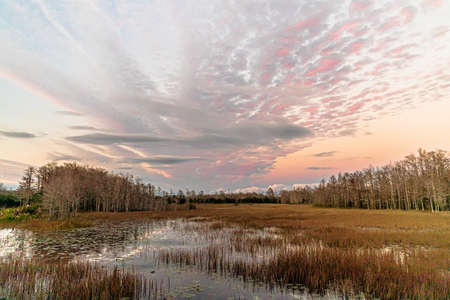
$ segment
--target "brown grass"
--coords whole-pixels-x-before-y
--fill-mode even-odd
[[[450,213],[446,212],[438,214],[420,212],[353,210],[315,208],[305,205],[254,205],[228,205],[207,206],[205,210],[196,211],[195,216],[215,221],[208,228],[212,231],[219,231],[229,226],[238,224],[242,228],[235,231],[230,240],[231,245],[205,249],[167,254],[164,259],[182,264],[200,265],[202,269],[230,273],[234,275],[261,281],[270,284],[301,284],[306,286],[312,291],[323,293],[327,289],[335,290],[344,295],[363,293],[385,299],[448,299],[450,288]],[[232,261],[228,259],[230,249],[252,255],[263,249],[279,249],[288,244],[301,247],[295,251],[278,254],[274,259],[267,259],[265,264],[246,261]],[[245,228],[263,229],[269,227],[275,228],[278,237],[249,237],[246,233]],[[192,212],[183,211],[169,217],[192,217]],[[313,245],[320,241],[321,248],[308,248],[307,245]]]
[[[188,218],[199,217],[237,224],[247,227],[259,228],[270,227],[276,227],[286,229],[311,229],[333,227],[342,228],[350,228],[366,230],[383,230],[406,231],[411,230],[428,232],[433,231],[437,232],[450,230],[450,212],[442,212],[438,214],[433,214],[429,212],[389,210],[368,210],[346,209],[318,208],[307,205],[247,204],[234,205],[230,204],[208,204],[196,210],[187,210],[181,204],[176,211],[138,212],[105,213],[99,212],[80,213],[72,219],[77,220],[87,220],[91,221],[102,220],[154,219],[181,218]],[[43,219],[41,220],[32,220],[33,224],[50,222]],[[56,220],[51,222],[64,222]],[[13,224],[14,228],[19,224]],[[7,223],[2,226],[8,227]],[[24,221],[25,225],[29,221]]]
[[[91,227],[94,223],[90,220],[84,219],[81,214],[75,218],[67,220],[57,220],[37,219],[33,219],[21,221],[5,222],[0,224],[0,228],[6,228],[11,227],[30,230],[39,231],[46,231],[67,230],[71,229]]]
[[[177,263],[181,266],[194,265],[203,271],[242,278],[245,282],[254,281],[265,283],[269,288],[293,286],[298,285],[306,286],[310,292],[323,294],[328,290],[344,297],[363,295],[375,297],[382,299],[448,299],[450,295],[450,281],[447,274],[440,274],[429,269],[415,266],[413,260],[401,261],[394,251],[381,252],[367,249],[362,251],[333,248],[305,247],[280,253],[275,258],[260,262],[244,260],[229,260],[227,246],[209,245],[210,246],[193,250],[180,250],[162,251],[160,258],[161,262],[168,264]]]
[[[309,205],[246,204],[235,205],[229,204],[213,204],[194,210],[187,210],[181,205],[177,211],[142,212],[120,213],[91,213],[79,214],[75,220],[82,220],[94,223],[101,220],[154,219],[154,220],[184,218],[189,219],[194,217],[197,222],[208,221],[214,221],[211,229],[216,230],[235,224],[245,228],[263,229],[269,227],[277,228],[284,235],[290,238],[291,243],[302,244],[305,240],[314,241],[320,240],[325,246],[343,248],[367,248],[365,249],[392,247],[414,249],[424,249],[428,253],[421,258],[430,268],[437,270],[447,270],[450,266],[450,211],[433,214],[429,212],[389,210],[368,210],[321,208],[316,208]],[[257,243],[273,243],[273,241],[261,241]]]
[[[237,206],[229,204],[214,204],[194,210],[185,210],[182,206],[176,211],[141,212],[119,213],[80,213],[76,220],[81,219],[93,222],[101,220],[155,219],[194,218],[198,221],[217,221],[214,226],[221,227],[235,224],[247,228],[262,229],[266,227],[277,227],[289,235],[300,232],[308,238],[321,240],[326,243],[340,247],[353,247],[357,246],[366,247],[377,247],[394,244],[398,245],[419,246],[435,248],[450,248],[450,212],[442,212],[438,214],[434,214],[427,212],[388,210],[368,210],[317,208],[307,205],[246,204],[242,204]]]

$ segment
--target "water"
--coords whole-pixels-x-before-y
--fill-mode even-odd
[[[180,250],[191,250],[215,244],[225,245],[230,244],[230,239],[238,228],[226,228],[212,231],[208,230],[210,224],[179,220],[166,220],[162,221],[141,221],[99,222],[93,227],[67,231],[37,233],[25,230],[11,229],[0,230],[0,257],[16,256],[33,258],[50,261],[64,260],[87,261],[95,262],[110,268],[116,266],[126,269],[132,269],[148,278],[156,279],[167,295],[174,299],[324,299],[322,297],[311,295],[295,286],[284,289],[273,287],[270,291],[267,286],[253,282],[245,282],[239,278],[231,278],[226,274],[208,273],[194,265],[182,265],[171,263],[167,264],[162,262],[160,258],[161,253],[174,253]],[[276,254],[277,249],[259,250],[252,254],[236,251],[230,246],[229,260],[237,259],[256,260],[265,259]],[[261,237],[270,236],[276,239],[276,232],[272,229],[267,229],[263,231],[251,230],[244,234],[249,237]],[[337,299],[334,295],[328,295],[325,299]]]

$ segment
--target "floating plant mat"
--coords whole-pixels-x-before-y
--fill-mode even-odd
[[[178,219],[174,221],[154,222],[141,222],[135,221],[99,223],[93,227],[74,230],[53,232],[33,232],[24,230],[10,229],[0,230],[0,258],[12,253],[40,258],[46,260],[77,259],[85,259],[106,262],[118,259],[124,259],[140,249],[149,249],[156,250],[168,247],[187,247],[195,243],[182,232],[184,223]]]
[[[171,251],[183,249],[191,249],[211,244],[230,244],[230,240],[239,227],[229,227],[218,230],[209,230],[210,223],[198,223],[191,221],[173,220],[165,221],[133,221],[111,222],[99,222],[93,227],[66,231],[46,232],[35,232],[17,229],[0,229],[0,257],[5,257],[11,254],[37,258],[45,260],[58,260],[68,259],[96,261],[102,263],[120,260],[133,260],[137,259],[146,261],[155,260],[161,251]],[[271,229],[263,231],[245,231],[246,237],[265,236],[269,235],[275,236]],[[235,251],[234,256],[238,255],[239,251]]]

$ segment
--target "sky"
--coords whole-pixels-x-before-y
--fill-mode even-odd
[[[339,172],[351,172],[371,166],[380,166],[399,160],[421,148],[430,151],[437,149],[450,150],[450,117],[450,4],[449,0],[238,0],[33,0],[0,1],[0,182],[11,187],[17,186],[23,170],[29,166],[41,166],[49,162],[73,162],[107,169],[116,173],[130,173],[164,189],[194,189],[198,191],[265,191],[270,186],[276,190],[314,184]]]

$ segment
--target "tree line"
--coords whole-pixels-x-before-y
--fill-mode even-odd
[[[377,209],[426,210],[433,212],[450,209],[450,157],[445,150],[427,151],[419,149],[417,155],[413,154],[406,156],[403,160],[380,167],[369,166],[361,171],[334,175],[327,181],[323,180],[314,188],[308,186],[301,188],[296,188],[291,191],[281,191],[281,203],[310,203],[318,206],[329,207]]]
[[[23,172],[18,191],[23,205],[38,203],[50,217],[66,217],[81,211],[114,212],[145,210],[167,210],[167,201],[155,195],[155,187],[150,184],[145,184],[141,178],[128,174],[116,174],[101,168],[96,168],[73,163],[66,163],[62,165],[53,162],[38,168],[29,167]]]
[[[212,203],[284,203],[295,204],[304,203],[325,207],[377,209],[426,210],[437,212],[450,209],[450,158],[446,151],[440,150],[428,152],[419,148],[418,155],[408,155],[403,160],[380,167],[369,167],[363,170],[331,176],[327,182],[324,178],[317,186],[307,186],[284,190],[276,193],[270,188],[265,192],[234,193],[222,191],[211,193],[186,189],[175,192],[171,189],[166,191],[149,183],[144,183],[141,178],[128,174],[109,172],[103,169],[72,163],[59,164],[52,162],[38,168],[28,167],[24,172],[17,191],[7,191],[0,183],[0,206],[8,206],[38,204],[51,217],[66,217],[81,211],[112,212],[147,211],[176,209],[183,203],[189,210],[201,204]]]
[[[175,194],[172,190],[166,191],[149,183],[144,183],[142,179],[129,174],[108,172],[104,169],[87,166],[74,163],[66,163],[62,165],[52,162],[38,168],[31,166],[25,169],[18,189],[15,193],[8,196],[13,197],[16,204],[23,206],[33,204],[40,205],[49,217],[64,218],[82,211],[111,212],[148,211],[176,209],[181,204],[185,204],[188,209],[196,208],[195,204],[218,203],[276,203],[280,200],[270,188],[266,193],[233,193],[221,191],[210,194],[193,190],[179,190]],[[4,202],[2,206],[8,206],[9,202]]]

